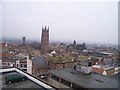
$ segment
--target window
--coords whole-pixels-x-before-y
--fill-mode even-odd
[[[13,64],[13,68],[15,65],[16,64]]]
[[[27,67],[26,63],[24,66],[25,67]]]
[[[59,78],[53,75],[52,74],[52,78],[57,81],[59,81]]]
[[[69,86],[70,86],[71,83],[70,82],[63,79],[61,79],[61,82],[66,85]]]
[[[82,90],[86,90],[88,89],[81,87],[83,86],[79,86],[75,84],[72,84],[72,88],[76,90],[79,90],[77,89]]]
[[[89,62],[88,65],[88,67],[91,67],[92,66],[92,62]]]
[[[19,66],[17,63],[17,68]]]
[[[74,70],[76,70],[76,65],[74,65]]]

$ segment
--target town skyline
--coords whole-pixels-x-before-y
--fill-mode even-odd
[[[28,89],[57,90],[65,89],[76,90],[84,90],[95,89],[93,90],[102,89],[111,89],[120,90],[119,86],[120,82],[120,77],[117,76],[120,75],[120,44],[118,39],[119,35],[119,26],[120,17],[119,8],[120,4],[119,0],[1,0],[0,3],[0,22],[0,33],[0,76],[1,89],[12,89],[16,88],[23,89]]]
[[[94,43],[107,44],[118,44],[118,14],[117,16],[118,10],[117,3],[115,2],[102,2],[104,3],[93,2],[75,3],[77,2],[72,3],[66,2],[68,3],[57,3],[53,2],[49,3],[30,3],[24,2],[18,3],[20,2],[15,2],[7,3],[5,2],[2,9],[3,13],[2,12],[3,21],[2,28],[3,26],[2,34],[2,38],[20,39],[24,36],[29,40],[40,40],[41,33],[42,29],[42,26],[49,26],[50,28],[50,41],[59,41],[70,42],[74,40],[78,42]]]

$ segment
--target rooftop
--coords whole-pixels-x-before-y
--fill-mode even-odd
[[[61,69],[57,70],[51,70],[49,73],[52,75],[56,76],[65,80],[73,83],[77,85],[79,85],[86,88],[118,88],[118,80],[114,79],[104,76],[94,73],[87,75],[85,75],[77,71],[75,71],[72,69]]]
[[[56,90],[54,88],[46,83],[45,83],[42,81],[27,73],[20,70],[21,69],[13,68],[7,68],[3,69],[0,69],[0,84],[2,84],[2,88],[4,89],[5,88],[38,88],[44,90],[50,90],[48,89]],[[6,84],[5,80],[5,76],[10,73],[19,73],[27,77],[27,80],[14,83],[10,84]]]
[[[80,60],[81,61],[85,61],[89,60],[89,58],[85,56],[79,56]]]
[[[33,65],[37,67],[41,67],[48,68],[47,62],[46,61],[44,57],[40,56],[36,56],[32,58]]]
[[[10,72],[6,73],[0,74],[0,77],[2,74],[2,78],[1,76],[0,78],[2,81],[0,81],[1,82],[2,82],[2,88],[41,88],[42,90],[46,90],[41,86],[28,79],[27,80],[14,83],[10,84],[6,84],[5,80],[5,76],[10,73],[14,73],[13,72]],[[17,73],[17,72],[16,71],[16,73]]]
[[[120,72],[119,72],[111,76],[111,78],[115,79],[120,81]],[[120,84],[120,83],[119,84]],[[119,86],[120,86],[120,85]]]
[[[114,68],[114,67],[107,65],[94,65],[91,67],[101,68],[106,70]]]
[[[49,58],[49,62],[54,63],[59,63],[72,62],[72,57],[68,56],[70,57],[66,56],[62,57],[56,56],[57,57],[49,56],[51,57],[47,57]]]
[[[108,54],[104,53],[97,52],[93,54],[92,55],[92,56],[97,57],[103,57],[101,58],[105,57],[108,57]]]
[[[27,57],[27,56],[21,53],[18,54],[14,56],[17,58],[20,59],[26,59]]]

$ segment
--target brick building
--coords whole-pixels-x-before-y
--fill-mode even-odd
[[[50,27],[46,28],[46,25],[44,29],[42,26],[42,30],[41,41],[41,45],[40,49],[42,54],[44,54],[48,52],[49,46],[49,28]]]

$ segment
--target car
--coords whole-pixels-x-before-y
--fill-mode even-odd
[[[14,83],[17,82],[23,81],[27,79],[27,77],[19,73],[9,73],[11,74],[7,74],[5,77],[7,85],[8,84]]]

